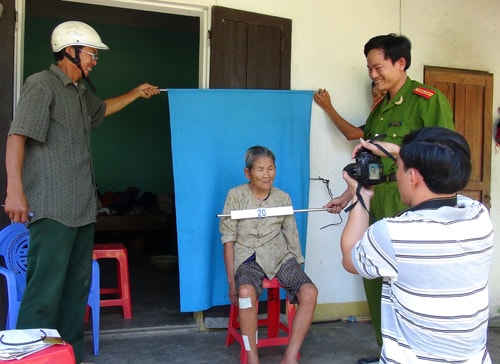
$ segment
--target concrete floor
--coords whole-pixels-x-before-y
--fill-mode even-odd
[[[226,348],[225,343],[226,330],[200,332],[197,327],[191,325],[172,327],[161,327],[147,330],[109,331],[101,332],[101,348],[100,355],[94,358],[89,352],[84,361],[97,364],[105,363],[110,364],[118,363],[143,364],[166,363],[217,363],[222,364],[239,363],[240,346],[236,343]],[[301,363],[318,364],[330,363],[347,364],[355,364],[359,358],[377,356],[378,350],[373,335],[371,324],[367,323],[334,323],[314,323],[301,349]],[[493,363],[500,363],[500,328],[490,329],[488,346]],[[274,363],[279,363],[284,351],[284,347],[260,348],[261,364]],[[91,350],[91,341],[89,336],[86,341],[86,347]]]
[[[133,319],[129,320],[122,319],[120,308],[111,307],[101,308],[100,354],[94,357],[92,353],[92,344],[91,327],[87,323],[85,341],[85,362],[99,364],[119,364],[190,363],[239,363],[240,346],[237,342],[229,347],[225,346],[226,330],[220,329],[201,332],[190,313],[179,313],[178,275],[175,271],[159,272],[150,267],[147,260],[147,254],[129,252],[129,259],[132,294]],[[370,323],[362,322],[355,323],[329,322],[330,323],[314,323],[301,349],[301,363],[320,364],[326,363],[355,364],[359,358],[377,356],[379,350],[375,342],[373,331]],[[500,363],[500,328],[490,328],[488,346],[494,363]],[[261,363],[279,363],[285,347],[260,348]],[[101,266],[102,275],[106,280],[106,267]],[[114,267],[110,267],[110,272],[114,272]]]
[[[225,344],[226,330],[201,332],[195,327],[177,327],[175,328],[162,328],[149,332],[134,332],[106,333],[101,336],[101,354],[95,358],[89,357],[85,360],[98,364],[103,363],[221,363],[239,363],[240,347],[237,342],[227,348]],[[349,324],[343,323],[314,324],[301,350],[301,363],[356,363],[357,358],[377,355],[377,348],[374,342],[371,325],[364,323]],[[273,347],[259,349],[262,364],[279,362],[284,352],[284,347]]]

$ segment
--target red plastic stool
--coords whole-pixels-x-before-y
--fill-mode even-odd
[[[29,355],[19,360],[15,359],[12,360],[2,361],[2,363],[9,364],[39,364],[43,363],[60,364],[75,364],[76,360],[75,359],[74,352],[72,347],[68,342],[63,344],[56,344],[48,347],[42,350]]]
[[[130,289],[127,252],[126,247],[120,243],[112,243],[108,244],[94,244],[93,253],[93,259],[117,259],[117,287],[109,288],[100,288],[101,297],[100,302],[100,307],[117,306],[122,306],[124,319],[132,319],[132,313]],[[116,298],[109,298],[105,299],[101,296],[110,294],[119,296]]]
[[[263,338],[258,337],[257,347],[259,348],[275,346],[288,345],[291,332],[292,324],[295,314],[295,305],[291,303],[286,298],[287,326],[280,321],[280,285],[276,277],[271,280],[265,278],[263,282],[263,288],[267,289],[267,317],[263,319],[258,320],[258,327],[267,327],[267,337]],[[239,311],[237,306],[231,304],[228,328],[226,338],[226,346],[231,345],[235,340],[239,342],[241,348],[240,355],[240,363],[247,364],[247,352],[245,349],[242,336],[239,330],[240,326],[238,319]],[[280,328],[287,336],[279,336]]]

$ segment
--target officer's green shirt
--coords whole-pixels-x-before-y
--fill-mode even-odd
[[[27,136],[23,172],[23,186],[31,211],[35,213],[33,221],[43,218],[49,218],[71,227],[83,226],[96,220],[97,212],[97,201],[94,174],[92,168],[90,141],[91,128],[99,126],[103,119],[106,108],[104,102],[86,90],[83,85],[75,84],[56,65],[51,65],[50,69],[32,75],[25,82],[9,133]]]
[[[391,100],[388,93],[377,106],[376,105],[368,117],[364,130],[365,138],[370,139],[378,136],[378,140],[390,142],[401,145],[402,138],[410,132],[423,127],[438,126],[454,129],[453,115],[451,107],[445,95],[438,90],[412,80],[408,77],[405,83]],[[375,193],[371,203],[371,210],[376,220],[394,215],[406,207],[401,202],[396,182],[383,182],[382,184],[375,186]],[[384,174],[388,175],[396,172],[396,165],[390,158],[382,158],[384,165]]]

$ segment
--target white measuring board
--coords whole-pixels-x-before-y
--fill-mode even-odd
[[[217,214],[216,217],[231,217],[232,220],[240,219],[255,218],[263,218],[273,216],[279,216],[292,215],[298,212],[305,212],[326,211],[329,209],[325,208],[314,208],[294,210],[292,206],[285,206],[283,207],[278,207],[262,208],[254,209],[238,210],[234,210],[229,214]]]
[[[238,219],[255,218],[263,218],[272,216],[276,216],[293,215],[294,213],[292,206],[286,206],[282,207],[277,207],[263,208],[240,210],[235,210],[231,211],[230,216],[232,220]]]

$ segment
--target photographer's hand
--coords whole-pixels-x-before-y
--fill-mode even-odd
[[[350,177],[348,173],[344,171],[343,176],[344,180],[347,182],[349,189],[354,196],[351,202],[350,210],[346,225],[342,233],[341,240],[342,262],[343,267],[349,272],[356,274],[358,273],[352,259],[352,250],[355,245],[362,237],[369,225],[370,221],[370,215],[368,211],[370,207],[370,201],[374,194],[371,188],[361,186],[358,181]],[[358,198],[362,198],[364,203],[359,203]],[[358,186],[360,186],[359,191]]]
[[[345,170],[343,173],[343,177],[347,184],[349,193],[352,195],[351,204],[355,204],[361,196],[368,211],[370,207],[370,201],[374,194],[373,187],[369,186],[361,186],[359,192],[360,196],[358,196],[357,191],[359,183],[356,179],[352,178]]]
[[[400,146],[393,143],[380,141],[372,142],[360,138],[360,144],[356,145],[352,153],[352,158],[354,158],[359,150],[363,148],[370,150],[373,154],[379,156],[384,157],[388,157],[382,150],[377,147],[377,145],[384,149],[394,157],[394,159],[397,159],[399,155]]]

